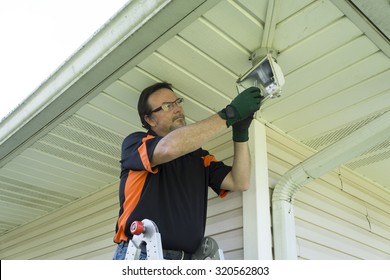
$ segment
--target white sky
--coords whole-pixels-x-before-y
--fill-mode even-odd
[[[42,82],[46,80],[49,76],[119,10],[126,4],[128,0],[0,0],[0,34],[1,38],[0,49],[0,121],[14,109],[26,98],[36,90]]]

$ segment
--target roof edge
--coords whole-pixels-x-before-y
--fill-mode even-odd
[[[0,123],[0,167],[6,163],[8,158],[18,150],[29,145],[40,135],[71,114],[95,96],[112,82],[138,63],[176,33],[221,0],[196,0],[192,1],[170,0],[134,0],[129,2],[82,46],[61,66],[31,95]]]

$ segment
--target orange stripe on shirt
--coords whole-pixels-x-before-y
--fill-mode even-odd
[[[138,149],[139,154],[144,167],[146,171],[153,173],[153,174],[157,173],[158,169],[159,168],[152,168],[151,165],[148,155],[147,150],[146,141],[155,137],[156,136],[148,135],[146,137],[142,139],[142,143],[140,147]]]
[[[207,156],[202,157],[203,161],[205,167],[209,167],[212,161],[213,162],[217,162],[216,158],[214,156],[210,155],[205,155]]]
[[[209,167],[212,162],[217,162],[216,158],[214,156],[210,155],[205,155],[207,156],[202,157],[203,161],[205,167]],[[220,190],[218,197],[222,198],[226,197],[229,192],[229,191],[221,189]]]
[[[117,233],[114,238],[114,241],[118,243],[121,241],[127,241],[128,237],[125,234],[125,229],[127,220],[130,215],[135,208],[139,201],[144,185],[148,172],[144,171],[129,171],[128,177],[125,184],[125,200],[123,206],[124,211],[118,220],[118,229]]]
[[[158,172],[158,168],[152,168],[150,162],[147,152],[146,142],[150,139],[156,137],[152,135],[148,135],[142,139],[142,143],[138,150],[139,155],[144,167],[146,171],[129,171],[127,179],[125,185],[125,201],[123,207],[124,211],[118,220],[118,229],[117,233],[114,238],[114,241],[118,243],[123,240],[123,241],[127,241],[128,237],[126,236],[124,231],[126,226],[127,219],[131,214],[138,203],[143,189],[146,178],[149,172],[154,174]]]

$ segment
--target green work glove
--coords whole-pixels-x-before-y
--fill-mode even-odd
[[[222,110],[218,113],[221,118],[226,120],[227,127],[228,127],[239,121],[244,119],[252,115],[260,109],[261,102],[262,98],[259,88],[255,87],[250,87],[242,92],[234,98],[230,104],[226,106],[226,108]]]
[[[242,120],[237,122],[232,125],[233,137],[233,141],[236,142],[245,142],[249,140],[249,128],[251,123],[253,119],[253,115],[250,116]]]

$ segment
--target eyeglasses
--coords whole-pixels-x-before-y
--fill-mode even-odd
[[[159,107],[150,111],[149,115],[151,114],[159,111],[162,110],[167,112],[173,110],[173,109],[175,105],[180,106],[181,106],[184,101],[184,99],[183,98],[179,98],[172,102],[165,102]]]

